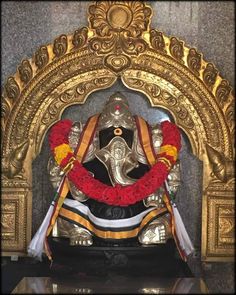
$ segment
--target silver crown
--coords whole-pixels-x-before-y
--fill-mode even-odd
[[[102,130],[111,127],[111,126],[116,128],[119,127],[124,127],[124,128],[133,130],[135,127],[135,122],[132,114],[129,109],[129,105],[127,99],[119,92],[117,92],[111,96],[105,105],[105,106],[100,116],[98,124],[98,130]]]

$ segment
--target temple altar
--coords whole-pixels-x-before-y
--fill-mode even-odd
[[[137,277],[132,279],[128,279],[122,276],[112,277],[105,280],[102,278],[98,282],[97,278],[89,277],[85,277],[81,276],[76,283],[72,280],[68,280],[63,282],[59,280],[55,280],[49,277],[27,277],[23,278],[13,291],[12,294],[171,294],[209,294],[208,290],[205,284],[201,279],[195,278],[158,279],[154,280],[150,278],[141,281],[137,284]]]
[[[88,26],[79,28],[71,35],[61,35],[51,44],[41,46],[32,58],[23,60],[16,73],[8,78],[4,87],[2,103],[3,109],[2,129],[4,134],[2,143],[3,163],[2,227],[4,267],[11,266],[16,267],[19,258],[26,267],[28,263],[25,259],[31,241],[44,221],[49,207],[55,205],[52,201],[56,191],[49,180],[48,163],[51,152],[49,147],[50,133],[54,125],[63,120],[71,120],[76,129],[95,113],[102,113],[104,103],[115,93],[120,93],[128,100],[123,105],[129,105],[132,112],[145,119],[152,134],[160,132],[154,126],[166,120],[177,125],[181,138],[181,148],[178,155],[181,182],[174,197],[163,203],[164,189],[147,201],[141,200],[141,209],[124,210],[114,207],[99,212],[85,196],[81,199],[81,191],[75,195],[81,203],[81,216],[74,229],[79,225],[83,227],[72,232],[83,233],[83,239],[71,239],[70,233],[61,238],[52,222],[53,232],[48,233],[47,241],[52,254],[51,269],[46,257],[43,253],[42,271],[39,276],[33,269],[40,264],[32,259],[32,278],[27,272],[12,293],[58,293],[64,292],[77,293],[128,293],[187,293],[197,292],[203,294],[208,292],[205,282],[213,275],[219,276],[224,268],[222,280],[232,291],[234,248],[234,164],[235,151],[233,145],[234,123],[231,115],[235,99],[229,82],[223,78],[214,64],[206,61],[202,54],[176,37],[170,37],[151,26],[153,7],[135,0],[135,2],[113,3],[100,2],[90,3],[88,11]],[[126,137],[134,127],[126,129],[120,124],[108,128],[116,137],[101,147],[102,152],[94,152],[96,159],[104,164],[109,172],[114,168],[107,154],[119,157],[121,150],[127,154],[115,163],[122,168],[115,174],[109,174],[108,180],[116,187],[115,180],[120,185],[132,184],[136,178],[130,178],[129,173],[136,168],[137,160],[146,172],[144,154],[137,152]],[[115,219],[143,217],[140,229],[146,229],[146,233],[141,236],[142,231],[135,242],[114,242],[109,239],[117,234],[110,235],[110,227],[100,227],[112,215],[112,223],[124,234]],[[163,165],[169,169],[176,155],[172,146],[167,145],[160,157]],[[161,214],[161,223],[146,216],[155,206],[162,211],[166,205],[169,211],[165,220]],[[179,238],[183,237],[183,224],[188,235],[181,239],[186,242],[189,238],[195,250],[182,254],[187,245],[179,242]],[[175,207],[182,218],[181,225],[182,233],[175,237],[177,225],[173,211]],[[62,168],[67,176],[73,170],[74,162],[69,160]],[[66,275],[78,277],[80,284],[74,284],[66,279]],[[75,201],[73,193],[63,210]],[[155,153],[162,148],[153,141]],[[92,213],[95,217],[88,226],[87,222]],[[43,250],[50,259],[49,252],[44,243]],[[86,215],[84,210],[87,205],[92,211]],[[95,236],[86,240],[84,233]],[[120,112],[120,105],[115,105],[115,112]],[[74,209],[69,214],[63,217],[68,221]],[[139,132],[141,147],[144,136]],[[129,165],[120,164],[125,159],[129,161]],[[100,273],[103,277],[101,282],[97,282]],[[97,178],[99,174],[100,168],[94,172]],[[108,241],[98,239],[109,236]],[[132,215],[122,216],[122,211]],[[96,230],[92,230],[97,219]],[[119,144],[115,151],[116,140]],[[134,277],[140,277],[140,283]]]

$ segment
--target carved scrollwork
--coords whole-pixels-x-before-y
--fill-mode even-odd
[[[9,98],[13,100],[14,101],[19,97],[20,93],[20,89],[14,77],[9,77],[5,86],[6,93],[8,97]]]
[[[8,100],[6,100],[3,96],[1,104],[1,130],[4,131],[5,129],[6,124],[8,116],[9,116],[11,109],[11,105],[10,105]]]
[[[90,42],[90,47],[91,49],[99,54],[104,54],[109,53],[113,51],[116,45],[116,35],[112,35],[105,38],[105,37],[101,39],[102,38],[93,38]]]
[[[229,84],[227,80],[222,80],[219,86],[217,87],[216,92],[216,98],[221,108],[223,108],[228,99],[230,93],[232,89]]]
[[[203,80],[207,86],[208,87],[211,89],[212,89],[216,81],[217,76],[218,72],[212,63],[208,63],[203,73]]]
[[[182,58],[184,57],[184,53],[183,42],[174,37],[172,37],[171,39],[170,37],[170,42],[169,49],[172,56],[176,59],[182,63],[183,63],[183,62]]]
[[[131,37],[125,35],[121,35],[120,38],[120,45],[122,49],[125,53],[130,54],[139,55],[139,54],[144,52],[147,49],[148,45],[144,40]]]
[[[2,214],[1,222],[2,232],[3,230],[2,238],[5,239],[13,239],[14,241],[15,235],[15,219],[14,212],[10,214]]]
[[[13,203],[4,203],[6,204],[1,204],[1,210],[4,211],[14,211],[15,207],[15,204]]]
[[[5,181],[3,182],[2,201],[3,205],[1,215],[2,217],[1,222],[2,232],[1,230],[2,242],[2,246],[5,251],[19,251],[19,250],[23,252],[27,245],[27,240],[26,242],[27,235],[26,231],[27,225],[27,219],[29,218],[29,214],[27,214],[26,208],[27,200],[26,202],[28,190],[17,186],[13,179],[14,187],[5,187]]]
[[[155,103],[156,105],[163,106],[167,107],[167,109],[172,109],[181,121],[183,125],[190,129],[194,128],[194,123],[186,107],[181,102],[183,98],[183,96],[176,97],[164,89],[161,88],[161,87],[154,83],[147,83],[140,79],[130,78],[126,78],[126,83],[130,86],[139,89],[141,89],[150,96]]]
[[[118,54],[125,53],[129,55],[137,55],[145,51],[148,45],[141,37],[142,33],[147,30],[149,23],[149,17],[151,14],[151,9],[146,5],[138,1],[118,1],[114,6],[112,1],[97,2],[95,5],[90,6],[90,24],[92,29],[95,30],[97,37],[90,39],[90,48],[100,54],[105,54],[113,52],[118,55]],[[118,70],[116,67],[112,70]]]
[[[207,189],[207,193],[208,199],[207,203],[208,209],[208,235],[207,252],[208,256],[215,256],[219,255],[223,258],[232,256],[234,254],[235,234],[234,236],[235,220],[234,215],[235,213],[233,208],[235,203],[234,198],[234,189],[232,185],[226,184],[220,182],[212,185]]]
[[[18,68],[20,76],[21,81],[26,84],[27,83],[32,79],[33,75],[33,71],[29,61],[27,60],[23,60],[21,64]]]
[[[25,179],[19,178],[10,179],[6,178],[3,174],[2,177],[3,175],[2,179],[4,184],[4,188],[8,189],[12,189],[16,187],[18,188],[25,189],[29,189],[29,185],[26,181]]]
[[[230,129],[230,133],[233,145],[235,145],[235,106],[234,104],[230,104],[227,108],[225,113],[225,117],[227,121],[227,123]]]
[[[86,27],[84,27],[75,31],[73,36],[72,43],[74,47],[73,46],[73,50],[76,49],[78,49],[82,47],[86,44],[88,37],[88,28]]]
[[[55,39],[53,47],[53,53],[54,53],[56,58],[58,58],[62,56],[66,53],[68,46],[68,42],[67,37],[66,35],[63,35],[59,36],[59,37]]]
[[[198,76],[200,75],[199,72],[201,68],[201,54],[198,53],[195,48],[190,48],[189,51],[187,58],[187,63],[190,69],[191,70]]]
[[[42,119],[42,123],[46,125],[47,124],[54,119],[57,114],[58,114],[65,104],[66,104],[74,102],[82,100],[80,98],[85,96],[83,95],[85,95],[98,87],[101,88],[112,83],[114,79],[111,77],[102,77],[98,78],[95,78],[91,80],[84,82],[82,82],[78,84],[58,95],[57,93],[54,94],[54,98],[52,94],[51,97],[53,101],[49,106],[47,110],[47,111]]]
[[[38,69],[38,70],[44,68],[42,67],[46,66],[49,61],[49,55],[48,50],[46,46],[42,46],[36,51],[35,56],[35,63]]]
[[[150,94],[151,92],[152,97],[154,97],[156,99],[160,98],[161,92],[161,90],[159,86],[155,84],[147,84],[146,83],[145,88]]]
[[[162,92],[162,96],[164,100],[165,101],[166,101],[169,106],[172,107],[176,105],[177,104],[177,100],[176,97],[175,97],[166,91],[164,89]]]
[[[166,54],[165,45],[166,47],[163,35],[163,33],[155,29],[152,29],[150,32],[150,40],[151,46],[155,49],[159,51],[165,52]]]
[[[228,105],[230,106],[226,109],[225,116],[227,120],[228,126],[229,124],[230,129],[233,129],[235,124],[235,108],[234,104],[230,104],[232,105]]]
[[[232,217],[231,219],[227,218],[220,217],[219,220],[219,232],[220,236],[224,236],[228,235],[232,236],[234,232],[235,224],[234,220]]]

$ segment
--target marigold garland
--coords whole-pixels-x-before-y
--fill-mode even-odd
[[[128,206],[142,200],[157,190],[165,181],[172,166],[176,161],[178,152],[181,144],[180,133],[176,125],[168,121],[161,122],[161,126],[163,137],[163,141],[158,155],[157,156],[157,162],[153,166],[144,176],[137,180],[134,184],[126,186],[116,185],[114,187],[106,185],[91,176],[91,175],[76,158],[68,143],[68,136],[73,123],[69,120],[63,120],[54,125],[49,136],[49,141],[50,147],[54,155],[56,161],[67,174],[68,179],[73,182],[76,187],[89,197],[98,201],[109,205],[122,206]]]

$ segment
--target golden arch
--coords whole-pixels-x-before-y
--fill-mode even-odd
[[[231,260],[234,251],[232,247],[233,234],[227,238],[222,235],[219,224],[233,220],[233,197],[234,173],[233,169],[234,151],[233,147],[234,129],[234,98],[229,83],[221,77],[213,64],[204,61],[202,55],[194,48],[187,47],[184,42],[174,37],[169,37],[155,29],[150,29],[152,10],[148,5],[137,1],[126,1],[117,3],[111,2],[98,2],[90,6],[89,15],[89,26],[75,31],[73,35],[60,35],[52,44],[40,47],[31,60],[23,60],[14,76],[8,78],[4,90],[2,102],[2,125],[3,135],[2,142],[3,164],[3,214],[12,208],[17,221],[15,232],[11,233],[3,228],[4,243],[3,247],[6,255],[13,252],[24,254],[31,236],[32,176],[32,161],[39,154],[45,134],[52,124],[59,120],[64,109],[74,104],[83,104],[91,92],[110,87],[119,77],[127,87],[145,93],[153,107],[161,107],[170,111],[178,125],[187,134],[195,155],[203,161],[202,256],[202,260]],[[222,218],[218,213],[227,208]],[[213,225],[208,221],[214,219]],[[215,239],[212,244],[211,239]]]

